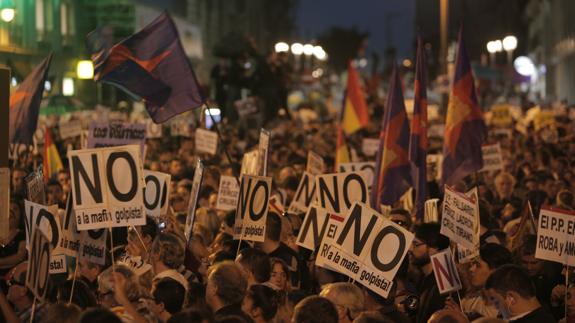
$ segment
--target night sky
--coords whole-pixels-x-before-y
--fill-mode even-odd
[[[355,26],[361,31],[366,31],[370,33],[368,51],[375,51],[383,55],[389,41],[386,36],[387,25],[386,20],[391,17],[390,25],[392,42],[397,49],[399,58],[413,57],[412,48],[414,33],[415,0],[300,0],[296,15],[297,34],[300,38],[299,41],[304,42],[311,40],[332,26],[351,27]]]

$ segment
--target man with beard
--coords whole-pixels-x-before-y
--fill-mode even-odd
[[[422,272],[423,278],[418,286],[419,297],[420,297],[417,310],[416,323],[427,322],[431,315],[444,307],[446,296],[440,296],[433,272],[430,256],[440,252],[441,250],[449,247],[449,239],[440,234],[440,225],[437,223],[425,223],[415,227],[415,236],[410,251],[410,262]]]

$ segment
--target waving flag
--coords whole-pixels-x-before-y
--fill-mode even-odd
[[[33,136],[37,128],[38,116],[46,79],[51,61],[52,53],[38,65],[34,69],[26,78],[15,92],[10,95],[9,108],[10,106],[10,124],[9,135],[10,143],[20,143],[30,145],[33,143]]]
[[[482,152],[481,147],[487,135],[487,129],[477,101],[473,76],[462,36],[462,29],[459,33],[458,51],[452,90],[449,100],[445,125],[442,172],[442,184],[454,185],[468,175],[483,168]]]
[[[337,133],[336,152],[334,170],[334,172],[338,172],[339,166],[342,163],[346,163],[350,162],[350,156],[348,148],[346,142],[344,133],[341,125],[339,123],[336,128]]]
[[[100,46],[92,46],[99,50],[92,55],[95,68],[95,80],[110,83],[122,89],[135,96],[143,98],[148,112],[155,123],[161,123],[176,115],[200,106],[204,103],[197,80],[180,43],[176,27],[168,14],[164,12],[142,30],[108,49],[105,40],[100,40]],[[93,43],[104,36],[104,30],[97,30],[88,36],[88,41]]]
[[[43,159],[43,172],[45,180],[47,181],[55,174],[59,171],[63,169],[63,166],[60,155],[54,142],[53,141],[51,130],[49,127],[46,127],[45,132],[44,154]]]
[[[382,127],[380,134],[380,142],[376,160],[374,179],[372,187],[372,207],[377,210],[381,209],[379,204],[392,205],[412,186],[411,173],[411,166],[408,159],[409,140],[410,136],[409,121],[406,114],[401,81],[396,67],[394,67],[390,84]]]
[[[348,65],[348,74],[346,92],[346,96],[344,101],[344,105],[342,123],[342,127],[346,134],[350,135],[358,130],[367,126],[369,122],[369,116],[367,106],[361,89],[359,76],[351,61]]]
[[[416,192],[416,217],[423,220],[425,203],[427,196],[427,176],[426,163],[428,143],[427,138],[427,105],[426,82],[426,63],[421,38],[418,38],[418,43],[416,63],[416,74],[414,88],[414,105],[413,116],[411,122],[411,128],[409,150],[409,159],[412,163],[413,169],[412,173],[414,185]]]

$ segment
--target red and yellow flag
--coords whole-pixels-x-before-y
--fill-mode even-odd
[[[346,142],[344,133],[341,125],[337,124],[337,131],[336,154],[335,159],[334,172],[338,172],[339,165],[342,163],[346,163],[350,162],[350,156],[348,148]]]
[[[348,65],[348,74],[345,99],[344,102],[342,125],[343,130],[348,136],[358,130],[367,126],[369,122],[369,115],[367,105],[361,89],[359,76],[357,72],[350,62]]]
[[[51,131],[49,127],[46,127],[45,134],[45,139],[43,161],[43,170],[44,178],[47,182],[54,174],[63,169],[63,165],[58,151],[56,146],[53,141]]]

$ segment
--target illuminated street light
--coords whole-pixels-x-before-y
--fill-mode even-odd
[[[327,55],[326,54],[326,53],[321,46],[315,46],[313,49],[313,55],[319,60],[325,60]]]
[[[288,44],[284,42],[278,42],[277,44],[276,42],[274,49],[275,47],[275,52],[279,52],[277,53],[284,52],[288,52],[290,48]]]
[[[314,46],[310,44],[305,44],[303,47],[303,54],[307,56],[311,56],[314,52]]]
[[[496,40],[494,41],[489,41],[487,44],[487,49],[490,55],[490,60],[492,65],[496,64],[495,63],[495,55],[496,53],[501,51],[502,49],[502,44],[501,40]]]
[[[73,78],[68,77],[64,77],[63,79],[62,88],[62,94],[65,96],[73,96],[75,92],[74,82]]]
[[[77,63],[77,66],[76,71],[78,79],[92,79],[94,75],[94,73],[93,64],[91,60],[82,60]]]
[[[291,50],[292,54],[298,56],[302,54],[303,52],[303,48],[304,46],[300,43],[293,43],[291,46]]]
[[[513,63],[513,52],[517,47],[517,39],[515,36],[509,35],[504,38],[502,42],[503,47],[507,53],[507,60],[510,65]]]
[[[12,8],[5,8],[0,11],[0,17],[3,21],[7,22],[11,22],[14,19],[15,15],[15,10]]]

